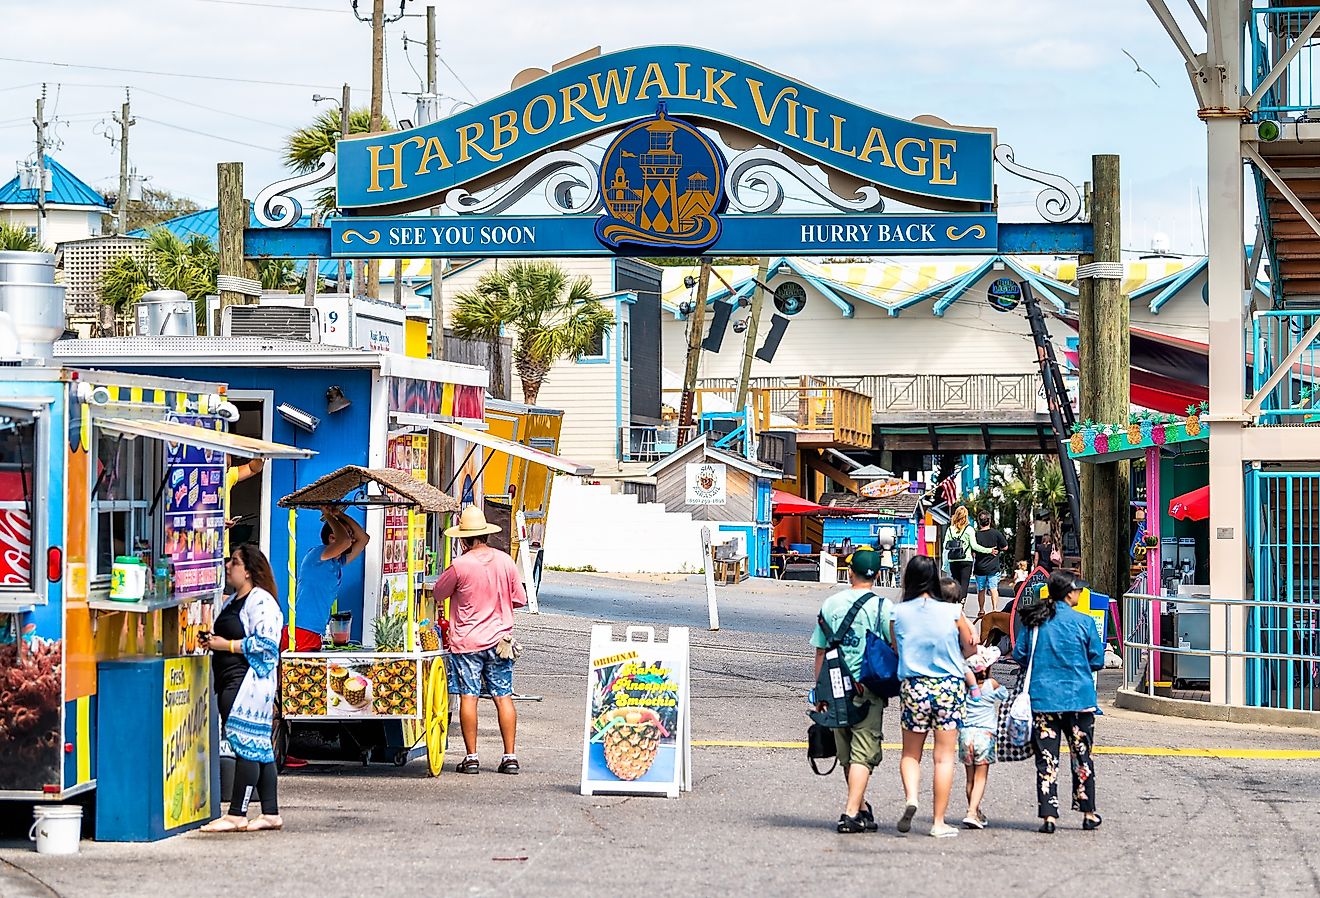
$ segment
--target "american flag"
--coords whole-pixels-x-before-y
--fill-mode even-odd
[[[939,483],[936,488],[946,503],[951,507],[957,503],[958,490],[956,482],[957,473],[955,473]]]

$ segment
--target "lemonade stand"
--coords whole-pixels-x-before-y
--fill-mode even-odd
[[[449,715],[447,678],[432,597],[419,587],[422,575],[414,552],[408,551],[404,594],[392,596],[373,626],[374,650],[331,639],[317,652],[286,652],[281,655],[281,716],[277,753],[322,760],[386,760],[401,766],[425,753],[431,775],[439,775],[444,759]],[[369,509],[406,509],[408,533],[420,532],[418,515],[456,513],[461,505],[441,490],[400,469],[372,469],[351,465],[339,469],[282,498],[278,505],[289,510],[290,565],[294,564],[295,515],[299,509],[319,509],[327,506]],[[298,595],[292,591],[288,597],[288,629],[296,627]]]

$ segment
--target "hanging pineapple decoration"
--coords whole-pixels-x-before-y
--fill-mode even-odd
[[[1069,443],[1070,450],[1073,455],[1079,455],[1085,451],[1085,440],[1083,435],[1081,425],[1074,424]]]
[[[1127,427],[1126,438],[1129,445],[1136,446],[1140,444],[1142,439],[1141,427],[1139,421],[1139,416],[1135,412],[1129,414],[1129,422]]]
[[[603,747],[606,764],[609,770],[621,780],[632,781],[644,776],[654,762],[660,743],[662,732],[659,714],[655,710],[648,708],[615,708],[605,715]]]
[[[1154,423],[1152,415],[1149,411],[1143,411],[1140,416],[1139,423],[1141,438],[1143,442],[1151,440],[1153,431]]]
[[[1187,407],[1184,422],[1185,431],[1188,437],[1196,437],[1201,433],[1202,427],[1199,418],[1200,405],[1194,404]]]

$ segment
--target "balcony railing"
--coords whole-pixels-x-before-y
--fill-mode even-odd
[[[676,426],[629,426],[620,428],[618,450],[618,457],[623,461],[651,463],[666,457],[685,444],[690,437],[696,433],[696,427],[684,428]]]
[[[1260,311],[1253,316],[1253,342],[1255,349],[1253,364],[1253,391],[1259,401],[1258,423],[1264,425],[1296,425],[1320,422],[1320,340],[1310,341],[1293,359],[1288,371],[1279,377],[1275,376],[1281,366],[1287,362],[1309,330],[1320,318],[1320,311]]]
[[[754,429],[758,433],[785,431],[828,433],[830,441],[839,445],[860,448],[871,448],[872,398],[868,394],[847,387],[823,383],[821,378],[800,377],[792,379],[754,379],[748,394]],[[737,399],[736,381],[729,379],[704,380],[694,395],[694,414],[701,415],[730,409]],[[681,400],[681,390],[665,390],[666,402],[677,408]]]
[[[1303,6],[1278,2],[1263,8],[1251,10],[1249,14],[1249,43],[1244,52],[1246,90],[1251,93],[1262,83],[1275,63],[1294,45],[1313,16],[1320,11],[1320,6]],[[1320,104],[1320,92],[1317,88],[1317,50],[1320,46],[1313,37],[1294,56],[1283,73],[1264,94],[1256,115],[1257,119],[1278,117],[1282,114],[1307,112]]]

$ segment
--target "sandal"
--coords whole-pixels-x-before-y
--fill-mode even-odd
[[[456,767],[456,772],[463,774],[480,774],[480,764],[477,756],[467,756]]]
[[[867,831],[865,823],[860,816],[853,817],[843,813],[840,817],[836,827],[836,831],[841,834],[862,833]]]
[[[520,766],[516,757],[506,757],[501,760],[496,772],[503,774],[517,775],[520,771]]]
[[[264,814],[248,822],[246,830],[250,832],[257,831],[278,831],[283,829],[282,818],[277,815],[269,816]]]
[[[918,808],[916,803],[909,803],[905,805],[904,811],[897,824],[897,831],[905,834],[909,832],[911,828],[912,820],[916,813]]]
[[[218,833],[241,832],[247,831],[248,823],[246,819],[236,822],[236,818],[226,815],[218,818],[200,827],[200,831],[208,833]]]

